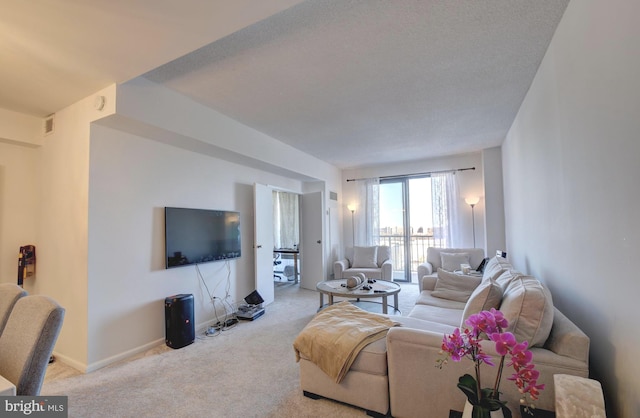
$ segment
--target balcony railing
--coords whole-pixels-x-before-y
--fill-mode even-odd
[[[417,266],[427,260],[427,248],[432,247],[443,247],[442,240],[432,237],[434,236],[421,234],[419,235],[409,235],[409,246],[411,265],[411,275],[414,276],[417,272]],[[385,245],[391,247],[391,252],[393,264],[394,278],[401,278],[405,281],[406,261],[405,253],[406,249],[405,243],[407,238],[403,235],[383,235],[378,237],[379,245]]]

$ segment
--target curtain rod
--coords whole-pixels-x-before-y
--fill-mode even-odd
[[[466,168],[445,170],[426,172],[399,175],[385,176],[380,176],[379,179],[389,179],[407,177],[427,176],[432,174],[436,174],[443,173],[464,171],[471,170],[475,170],[475,167],[470,167]],[[356,179],[349,179],[345,180],[348,182],[366,180],[369,178],[358,178]]]

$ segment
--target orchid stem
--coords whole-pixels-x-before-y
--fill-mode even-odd
[[[497,400],[498,396],[497,389],[500,382],[501,376],[503,369],[504,364],[505,356],[502,356],[500,362],[497,374],[496,376],[496,380],[493,387],[492,397]]]

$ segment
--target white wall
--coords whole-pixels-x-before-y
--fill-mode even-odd
[[[194,266],[189,266],[164,270],[164,207],[169,206],[240,211],[241,215],[242,258],[229,261],[230,272],[228,284],[226,262],[205,263],[199,266],[207,287],[217,297],[224,299],[226,287],[230,290],[229,303],[234,304],[255,289],[253,246],[253,182],[259,181],[297,192],[301,191],[301,182],[157,142],[105,127],[93,125],[91,136],[89,223],[89,351],[88,363],[92,369],[164,340],[164,298],[173,294],[192,293],[195,299],[195,320],[197,327],[209,325],[214,316],[213,306]],[[224,314],[222,305],[218,304],[220,316]]]
[[[484,198],[482,200],[485,206],[484,226],[486,231],[484,245],[487,256],[491,256],[495,254],[497,249],[503,251],[506,247],[504,208],[503,178],[502,163],[502,155],[500,146],[482,150]]]
[[[640,178],[640,120],[638,116],[640,108],[640,26],[636,23],[640,12],[640,3],[635,0],[614,0],[609,2],[591,1],[571,1],[503,147],[506,228],[509,257],[515,266],[537,276],[548,284],[557,306],[591,337],[591,374],[604,385],[609,416],[637,417],[640,410],[640,364],[637,360],[640,338],[638,333],[637,302],[640,286],[637,260],[640,253],[640,228],[638,182]]]
[[[17,277],[19,247],[28,244],[36,245],[36,256],[38,256],[37,233],[38,218],[35,216],[38,212],[39,175],[38,166],[39,153],[37,149],[15,143],[6,143],[0,142],[0,282],[7,283],[16,283]],[[29,289],[32,285],[33,280],[25,282],[25,288]]]
[[[253,252],[253,183],[258,182],[293,191],[326,190],[339,187],[340,174],[338,169],[262,134],[172,91],[143,79],[137,79],[117,87],[117,112],[92,125],[89,172],[88,309],[88,352],[86,370],[92,370],[142,350],[164,340],[164,298],[177,293],[193,293],[196,299],[195,314],[196,325],[203,326],[214,318],[214,312],[194,267],[164,270],[163,241],[163,206],[174,206],[239,210],[242,216],[243,258],[230,262],[230,304],[239,301],[255,288]],[[212,263],[201,266],[201,270],[215,296],[223,298],[227,274],[224,263]]]
[[[58,359],[82,371],[90,371],[164,341],[164,297],[179,293],[193,293],[196,298],[196,322],[200,325],[213,318],[214,313],[193,267],[163,270],[163,207],[168,205],[240,210],[242,214],[243,254],[241,259],[230,262],[230,302],[238,301],[254,289],[253,239],[253,182],[260,182],[294,191],[324,190],[327,200],[331,189],[340,191],[340,170],[157,85],[140,79],[121,86],[113,85],[56,113],[54,133],[43,138],[36,135],[42,125],[40,120],[0,109],[0,247],[1,282],[16,282],[18,246],[33,242],[37,248],[37,276],[25,286],[30,293],[50,295],[66,309],[65,321],[54,351]],[[218,297],[226,286],[226,263],[212,263],[202,266],[201,270],[212,292]],[[106,107],[100,111],[94,108],[95,95],[105,95]],[[333,236],[326,243],[328,253],[340,237]]]
[[[43,142],[44,119],[39,118],[0,108],[0,142],[17,144],[33,148],[40,146]]]
[[[39,182],[39,148],[42,143],[42,136],[44,123],[42,119],[0,108],[0,282],[11,283],[17,283],[17,264],[19,247],[28,244],[37,245],[38,208]],[[28,289],[33,285],[34,279],[26,282],[24,287]]]

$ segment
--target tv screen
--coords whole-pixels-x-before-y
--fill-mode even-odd
[[[166,269],[170,268],[215,261],[239,258],[241,254],[240,212],[228,211],[167,207],[165,207],[165,231]]]

